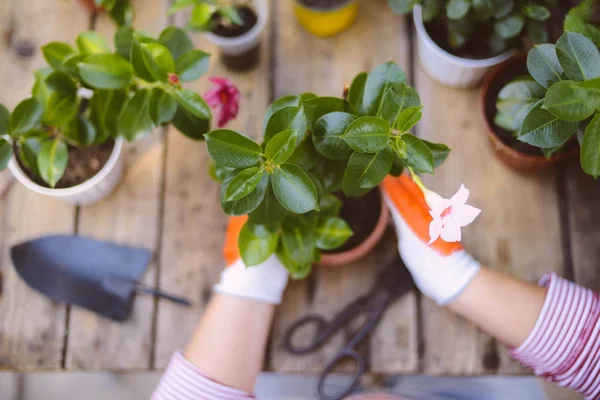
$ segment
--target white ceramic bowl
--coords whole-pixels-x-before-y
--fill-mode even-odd
[[[468,59],[455,56],[444,50],[433,41],[427,32],[423,23],[421,5],[415,5],[413,12],[413,16],[418,38],[418,50],[421,62],[424,68],[429,75],[437,81],[447,86],[455,88],[466,88],[478,85],[490,68],[501,63],[509,58],[513,53],[513,51],[509,51],[494,57],[486,59]]]
[[[231,55],[236,55],[242,53],[251,49],[259,43],[261,35],[265,27],[269,17],[269,8],[267,0],[253,0],[254,8],[257,14],[258,20],[256,24],[247,32],[241,36],[229,38],[216,35],[210,32],[205,33],[206,38],[216,45],[217,45],[222,54]]]
[[[112,152],[108,160],[102,169],[98,173],[88,180],[78,185],[72,187],[56,189],[41,186],[32,181],[24,172],[14,156],[9,163],[9,168],[14,177],[22,184],[29,189],[35,192],[45,195],[58,198],[75,205],[86,205],[95,203],[105,198],[114,191],[123,178],[126,164],[123,150],[124,142],[123,138],[117,138]]]

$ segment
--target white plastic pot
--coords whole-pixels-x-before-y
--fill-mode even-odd
[[[208,32],[205,35],[211,42],[218,46],[220,53],[228,55],[236,55],[241,54],[257,46],[260,42],[261,36],[269,17],[269,9],[267,0],[253,0],[254,9],[257,14],[258,19],[256,24],[247,32],[241,36],[233,37],[224,37]]]
[[[86,205],[98,202],[111,194],[122,180],[126,166],[124,153],[123,151],[124,139],[117,138],[111,154],[107,162],[99,172],[87,181],[73,187],[56,189],[41,186],[31,180],[24,172],[14,156],[10,161],[9,166],[10,171],[19,182],[32,191],[45,195],[58,198],[75,205]]]
[[[427,32],[423,23],[421,5],[416,5],[413,10],[413,17],[418,36],[418,50],[421,62],[427,73],[433,78],[444,85],[455,88],[466,88],[475,86],[479,84],[490,68],[501,63],[509,58],[513,53],[513,51],[509,51],[494,57],[486,59],[468,59],[455,56],[444,50],[433,41]]]

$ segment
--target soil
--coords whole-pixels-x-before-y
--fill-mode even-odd
[[[309,8],[317,9],[322,10],[329,10],[337,8],[349,2],[348,0],[296,0],[301,4]]]
[[[114,147],[114,140],[110,140],[105,143],[100,145],[80,148],[68,145],[68,163],[64,175],[57,183],[55,188],[69,188],[80,184],[90,179],[102,169],[109,159]],[[49,187],[41,178],[31,172],[17,157],[20,166],[28,177],[37,184],[44,187]]]
[[[222,37],[231,38],[240,36],[250,31],[258,23],[258,17],[255,11],[251,8],[247,6],[238,6],[237,10],[243,21],[243,25],[237,25],[223,22],[222,17],[218,12],[214,13],[211,17],[213,27],[211,31],[214,34]],[[234,55],[226,54],[221,55],[224,65],[235,71],[242,71],[247,70],[253,67],[258,63],[259,57],[259,43],[256,46],[243,53]]]
[[[381,212],[381,198],[379,190],[375,189],[360,197],[347,197],[342,193],[335,193],[337,197],[341,200],[343,205],[341,211],[340,216],[348,223],[354,234],[349,239],[343,246],[330,252],[333,253],[338,253],[350,250],[356,247],[366,240],[373,231],[378,223]]]

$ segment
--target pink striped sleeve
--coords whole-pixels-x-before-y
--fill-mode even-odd
[[[576,390],[589,399],[600,399],[600,295],[551,273],[542,278],[540,285],[548,287],[548,293],[544,306],[531,334],[520,347],[511,350],[511,355],[538,375],[561,386]]]
[[[181,353],[177,352],[172,357],[157,387],[152,396],[152,400],[242,400],[253,399],[254,397],[247,393],[223,385],[212,380],[195,366],[185,359]]]

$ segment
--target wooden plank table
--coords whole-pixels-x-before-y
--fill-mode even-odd
[[[0,368],[17,370],[143,370],[164,368],[174,350],[184,347],[209,298],[223,264],[220,250],[227,220],[218,203],[218,186],[207,174],[209,158],[204,143],[190,141],[170,127],[157,129],[147,140],[128,146],[129,166],[124,182],[113,196],[90,207],[76,207],[36,194],[16,184],[0,202],[0,252],[3,286],[0,301]],[[243,74],[230,73],[213,57],[210,75],[230,76],[239,86],[243,96],[240,114],[229,126],[255,137],[259,134],[265,109],[272,100],[282,95],[309,91],[324,95],[340,95],[343,84],[356,74],[391,58],[403,67],[422,98],[426,111],[415,132],[425,138],[446,143],[454,150],[435,176],[425,178],[428,185],[448,197],[463,183],[472,191],[471,203],[484,209],[480,218],[465,232],[465,246],[480,261],[531,281],[552,270],[599,290],[600,276],[595,270],[600,253],[600,218],[594,207],[600,200],[600,187],[574,164],[532,176],[518,175],[493,158],[478,111],[478,90],[455,90],[443,87],[427,76],[419,64],[410,20],[391,14],[384,0],[362,2],[358,22],[341,35],[327,39],[312,37],[299,26],[292,12],[292,1],[271,1],[271,17],[262,42],[260,63],[254,71]],[[154,251],[154,258],[144,282],[191,298],[195,305],[188,309],[140,295],[136,300],[131,320],[118,324],[83,310],[55,304],[33,291],[19,279],[10,262],[9,249],[15,243],[47,233],[72,233],[146,247]],[[415,373],[458,375],[525,373],[498,343],[469,324],[414,292],[393,305],[364,348],[374,374]],[[45,63],[38,50],[31,56],[23,55],[23,47],[58,40],[73,41],[79,32],[89,28],[112,35],[115,28],[105,16],[93,17],[75,1],[9,0],[0,3],[0,25],[5,31],[0,42],[0,102],[12,108],[28,93],[33,80],[33,71]],[[391,228],[375,252],[354,264],[341,268],[320,268],[306,281],[291,282],[276,318],[265,368],[276,372],[318,372],[341,345],[342,336],[311,356],[295,357],[282,350],[282,335],[292,320],[311,311],[330,316],[370,286],[381,267],[396,251]],[[168,24],[185,25],[186,15],[167,17],[168,0],[146,0],[137,7],[136,27],[157,34]],[[216,54],[216,49],[198,35],[193,36],[197,47]],[[202,93],[210,84],[204,78],[188,87]]]

